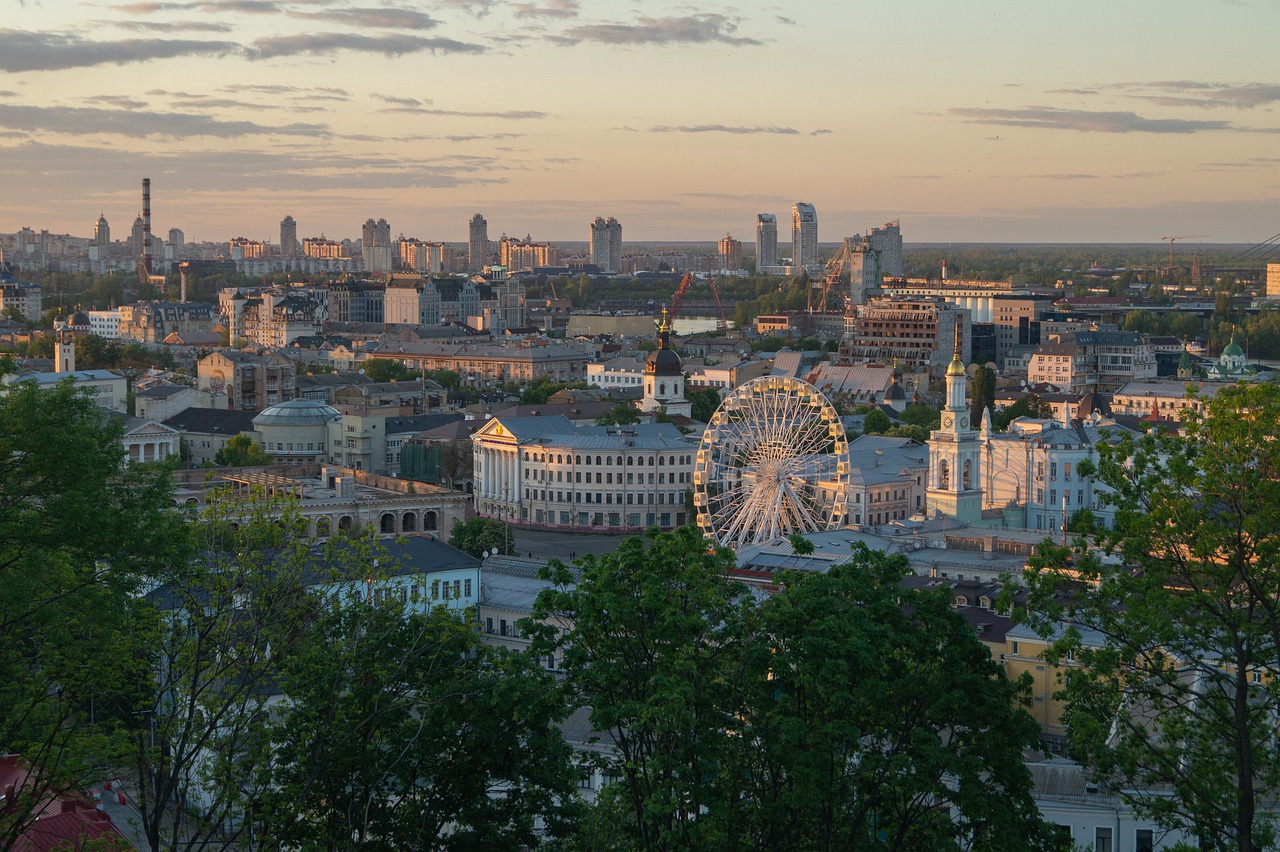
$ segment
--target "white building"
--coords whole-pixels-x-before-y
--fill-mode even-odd
[[[815,267],[819,266],[818,247],[818,221],[815,208],[811,203],[797,202],[792,207],[792,262],[794,267],[799,268]]]
[[[655,525],[667,530],[687,523],[686,495],[691,488],[695,446],[671,424],[646,424],[618,427],[574,427],[565,416],[507,418],[499,416],[490,420],[472,436],[474,459],[474,490],[477,513],[535,528],[613,532],[638,532]]]
[[[90,333],[107,340],[118,340],[120,336],[120,309],[96,310],[85,311],[90,321]]]
[[[643,396],[639,407],[642,411],[651,412],[661,410],[670,415],[691,416],[691,405],[685,398],[685,379],[680,358],[669,346],[670,329],[667,324],[665,307],[658,330],[659,348],[649,355],[646,361],[644,375]]]
[[[628,389],[640,388],[642,384],[645,362],[637,358],[624,356],[597,363],[587,363],[586,368],[586,381],[588,385],[593,385],[603,389],[613,389],[617,388]]]
[[[1128,382],[1154,380],[1157,375],[1157,363],[1153,347],[1145,335],[1123,331],[1081,331],[1055,335],[1036,350],[1028,365],[1028,383],[1047,383],[1068,392],[1082,393],[1091,388],[1108,391],[1116,389]]]
[[[622,225],[614,218],[596,217],[589,225],[589,249],[591,262],[607,273],[619,273],[622,268]]]
[[[777,219],[774,214],[759,213],[756,220],[756,256],[757,272],[762,273],[778,265],[777,248]]]

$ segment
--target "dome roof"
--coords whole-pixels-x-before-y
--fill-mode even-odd
[[[70,317],[70,324],[77,327],[82,326],[87,327],[91,325],[90,317],[84,311],[77,311]]]
[[[1242,348],[1235,341],[1233,337],[1229,344],[1222,352],[1222,356],[1233,357],[1244,357],[1245,354]]]
[[[946,376],[965,377],[967,374],[964,365],[957,354],[953,359],[946,372]]]
[[[253,418],[254,426],[299,426],[324,424],[341,415],[336,409],[319,401],[306,399],[299,399],[285,402],[270,406]]]
[[[896,377],[891,385],[886,391],[884,397],[886,401],[906,400],[905,392],[900,384],[897,382]]]
[[[650,375],[661,376],[678,376],[682,374],[682,362],[678,355],[668,348],[663,347],[650,353],[646,361],[645,372]]]

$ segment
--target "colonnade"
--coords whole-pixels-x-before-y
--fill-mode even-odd
[[[478,499],[512,503],[518,502],[520,494],[519,465],[518,449],[513,448],[482,447],[480,449],[480,470]]]

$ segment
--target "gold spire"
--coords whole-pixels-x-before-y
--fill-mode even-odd
[[[658,330],[660,334],[667,333],[669,329],[667,318],[668,316],[668,309],[664,306],[662,310],[662,317],[658,326]]]
[[[955,338],[953,359],[946,372],[947,377],[956,376],[966,376],[964,365],[960,358],[962,327],[958,320],[955,326]]]

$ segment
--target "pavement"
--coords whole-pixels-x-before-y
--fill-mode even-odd
[[[622,535],[603,535],[595,533],[568,533],[539,530],[514,529],[515,549],[518,556],[542,559],[556,558],[566,562],[589,553],[598,555],[613,552],[623,540],[630,536]]]

